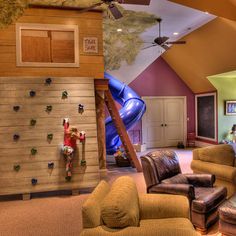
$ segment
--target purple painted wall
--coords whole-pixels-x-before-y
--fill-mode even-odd
[[[160,57],[155,61],[145,70],[133,81],[128,85],[135,91],[136,91],[139,96],[187,96],[187,117],[190,119],[187,123],[187,132],[195,132],[195,109],[194,94],[189,88],[180,78],[176,73],[167,63],[162,57]],[[134,131],[137,130],[141,130],[141,124],[138,124],[130,130],[129,133],[131,137],[131,141],[137,143],[137,138]]]

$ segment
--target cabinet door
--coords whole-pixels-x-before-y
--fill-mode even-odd
[[[146,108],[146,112],[143,119],[143,139],[147,146],[147,148],[162,147],[164,144],[164,129],[163,122],[164,118],[163,113],[163,99],[159,98],[145,98]]]
[[[184,126],[184,99],[180,98],[173,98],[175,99],[169,98],[165,98],[167,99],[164,99],[164,136],[164,146],[176,146],[179,141],[184,141],[184,129],[183,124]]]

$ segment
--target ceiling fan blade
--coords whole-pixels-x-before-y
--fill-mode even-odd
[[[142,50],[147,49],[152,47],[159,46],[157,44],[154,44],[150,45],[141,49]]]
[[[115,19],[121,19],[119,18],[123,17],[122,13],[121,13],[115,4],[109,4],[108,7],[109,10]]]
[[[169,47],[165,44],[161,44],[163,45],[160,45],[163,49],[168,50],[171,48]]]
[[[166,42],[166,44],[186,44],[186,41],[168,41],[170,42]]]
[[[150,5],[150,1],[152,0],[118,0],[119,3],[126,4],[130,4],[145,5]]]

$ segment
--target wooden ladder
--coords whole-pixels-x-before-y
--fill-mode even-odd
[[[120,116],[114,100],[110,91],[111,90],[108,90],[104,91],[105,98],[105,102],[110,114],[113,121],[117,130],[117,132],[121,140],[124,147],[125,151],[129,158],[129,159],[133,161],[134,165],[138,172],[142,172],[142,167],[137,157],[136,153],[128,135],[126,128]]]

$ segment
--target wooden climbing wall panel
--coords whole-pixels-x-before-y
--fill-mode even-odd
[[[52,77],[50,86],[45,83],[45,77],[0,77],[0,181],[0,195],[17,194],[61,190],[67,190],[95,187],[100,180],[98,162],[97,131],[95,106],[94,81],[92,78],[70,77]],[[86,131],[86,140],[85,145],[77,141],[77,152],[73,161],[73,172],[71,181],[65,181],[65,161],[61,153],[61,149],[63,144],[64,131],[62,123],[64,117],[69,117],[70,121],[70,125],[77,127],[79,131]],[[84,113],[81,115],[78,111],[78,104],[84,104]],[[48,166],[49,161],[54,163],[54,168],[49,170]],[[62,96],[63,91],[68,91],[68,97],[63,99]],[[38,180],[37,185],[32,185],[31,181],[33,178]],[[47,134],[53,134],[53,138],[50,142],[47,138]],[[34,147],[37,151],[36,155],[32,155],[31,151]],[[35,91],[35,97],[30,97],[30,91]],[[52,110],[49,112],[45,111],[47,106],[51,106]],[[81,165],[82,158],[86,160],[86,166]],[[19,135],[19,139],[14,141],[14,135]],[[21,166],[18,171],[13,168],[17,165]],[[32,125],[30,120],[35,120],[36,124]],[[14,106],[19,106],[19,110],[14,110]]]

